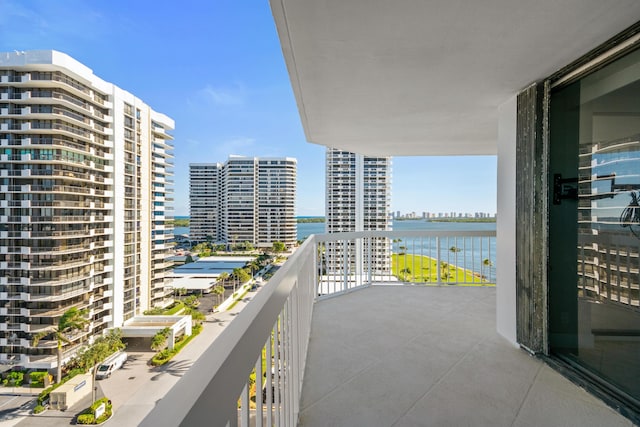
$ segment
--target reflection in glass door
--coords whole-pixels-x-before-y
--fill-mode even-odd
[[[549,343],[551,353],[601,382],[633,406],[640,407],[640,107],[640,50],[636,50],[569,85],[552,90],[550,101],[550,182],[552,186],[549,204]]]

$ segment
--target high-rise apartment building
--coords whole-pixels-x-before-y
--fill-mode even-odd
[[[89,322],[87,329],[68,337],[71,343],[65,347],[64,359],[71,357],[80,345],[108,328],[122,326],[125,321],[151,307],[166,305],[170,300],[164,273],[173,235],[167,220],[172,218],[172,137],[168,132],[174,128],[173,120],[155,111],[135,96],[97,77],[89,68],[63,53],[52,51],[0,53],[0,318],[0,362],[50,369],[56,364],[56,342],[45,336],[35,349],[31,340],[34,334],[54,328],[63,313],[72,307],[87,309]]]
[[[297,161],[292,158],[264,158],[237,156],[231,156],[224,164],[216,163],[205,164],[195,163],[190,165],[190,214],[191,240],[200,242],[210,240],[231,245],[248,242],[257,247],[271,247],[275,241],[279,241],[290,247],[296,244],[297,238],[295,208]]]
[[[221,196],[222,180],[222,169],[223,165],[219,163],[195,163],[190,165],[190,207],[189,236],[192,241],[201,242],[207,241],[222,242],[222,205],[219,201]]]
[[[326,233],[357,231],[384,230],[391,230],[390,198],[391,194],[391,157],[371,157],[328,147],[326,154]],[[387,275],[390,270],[390,242],[386,239],[372,238],[363,245],[351,247],[346,255],[341,247],[327,245],[327,273],[332,274],[342,274],[345,268],[356,275],[362,266],[354,265],[355,251],[361,251],[363,263],[371,264],[374,272]]]

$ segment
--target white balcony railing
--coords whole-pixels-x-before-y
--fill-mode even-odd
[[[145,426],[169,425],[264,426],[295,426],[298,421],[300,396],[303,382],[314,300],[319,297],[346,292],[378,282],[391,283],[465,284],[479,286],[491,284],[494,276],[495,232],[479,232],[380,231],[329,234],[310,236],[217,338],[187,372],[145,418],[140,425]],[[375,257],[375,247],[387,249],[389,257]]]

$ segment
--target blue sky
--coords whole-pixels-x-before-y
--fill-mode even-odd
[[[267,0],[213,0],[203,1],[147,0],[0,0],[0,51],[53,49],[65,52],[94,70],[95,74],[136,95],[156,110],[175,119],[175,215],[188,215],[188,164],[194,162],[222,162],[231,154],[255,156],[287,156],[298,158],[298,190],[297,211],[299,215],[324,215],[324,147],[306,143],[275,28]],[[394,158],[392,205],[394,211],[423,211],[496,212],[496,157],[482,157]]]

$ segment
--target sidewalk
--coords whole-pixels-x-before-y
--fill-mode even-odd
[[[45,389],[43,388],[17,387],[0,387],[0,395],[9,395],[13,396],[17,395],[22,396],[36,396]]]

